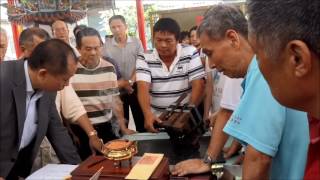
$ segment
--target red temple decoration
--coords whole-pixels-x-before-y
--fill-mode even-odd
[[[19,24],[23,24],[25,25],[34,23],[37,24],[43,24],[50,25],[57,20],[61,20],[70,23],[74,23],[78,21],[86,16],[87,8],[87,0],[21,0],[18,2],[16,1],[14,5],[8,6],[8,18],[10,22]]]

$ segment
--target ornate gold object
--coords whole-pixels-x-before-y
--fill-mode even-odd
[[[123,139],[116,139],[118,140],[114,140],[110,141],[104,145],[103,153],[106,158],[110,160],[116,161],[129,160],[136,154],[137,154],[137,142],[135,141],[131,141]]]

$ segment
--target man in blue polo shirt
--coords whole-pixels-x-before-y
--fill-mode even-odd
[[[246,149],[242,174],[244,179],[302,179],[304,174],[309,140],[308,133],[308,126],[305,113],[293,110],[280,105],[273,97],[269,88],[258,67],[254,53],[248,42],[248,29],[247,22],[242,12],[233,6],[219,5],[210,9],[206,14],[198,30],[203,51],[209,57],[209,64],[211,68],[215,68],[232,78],[244,77],[243,85],[244,91],[239,105],[224,128],[225,132],[239,140],[242,144],[246,145]],[[203,162],[195,161],[182,168],[178,167],[175,173],[181,175],[192,173],[199,173],[211,170],[209,165],[216,161],[207,155]]]
[[[289,107],[307,112],[309,119],[310,142],[308,150],[308,157],[304,179],[309,180],[320,179],[320,78],[320,15],[319,11],[320,7],[320,1],[310,1],[292,0],[288,1],[278,0],[270,0],[266,1],[256,0],[247,1],[247,7],[249,19],[249,41],[252,47],[254,47],[259,63],[259,67],[269,86],[274,97],[281,104]]]
[[[281,178],[290,179],[300,179],[303,177],[306,160],[307,147],[309,142],[307,134],[308,130],[308,124],[306,120],[306,114],[298,111],[287,108],[281,105],[273,98],[270,90],[258,67],[257,61],[254,57],[250,64],[243,85],[244,93],[237,109],[232,115],[224,129],[226,133],[238,139],[243,144],[247,146],[245,160],[244,168],[248,167],[253,170],[255,166],[264,165],[264,163],[271,164],[271,171],[270,175],[271,179],[277,179]],[[268,156],[273,158],[272,162],[267,159],[266,161],[256,159],[249,154],[261,152]],[[258,171],[259,176],[249,176],[253,178],[260,178],[265,176]]]

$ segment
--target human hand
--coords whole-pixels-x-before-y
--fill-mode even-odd
[[[218,113],[216,112],[212,114],[207,120],[209,122],[207,122],[209,125],[209,127],[213,127],[215,123],[215,121],[217,117]]]
[[[128,128],[123,128],[122,130],[121,128],[121,133],[124,135],[128,135],[136,133],[137,132]]]
[[[2,177],[0,177],[0,180],[6,180]]]
[[[144,126],[146,130],[150,132],[156,133],[160,132],[158,130],[154,128],[154,123],[158,123],[161,124],[162,122],[161,120],[152,113],[151,113],[145,117],[145,121]]]
[[[244,160],[244,156],[246,156],[244,154],[240,154],[237,158],[233,164],[237,165],[241,165],[242,164]]]
[[[239,150],[235,149],[236,148],[227,147],[225,148],[223,148],[223,155],[225,159],[229,159],[234,156],[237,155]]]
[[[73,134],[72,139],[76,147],[80,147],[81,143],[79,138],[75,135],[74,136]]]
[[[190,174],[198,174],[208,172],[210,171],[210,166],[202,161],[201,159],[190,159],[181,162],[175,165],[171,173],[174,174],[172,175],[182,176]]]
[[[234,140],[233,140],[231,145],[228,147],[223,148],[223,152],[225,160],[226,159],[228,159],[234,156],[235,155],[237,155],[239,151],[240,151],[242,146],[241,145],[238,141]]]
[[[130,84],[127,85],[123,88],[129,93],[127,94],[131,94],[135,91],[134,90]]]
[[[92,155],[96,155],[96,151],[101,152],[102,152],[103,146],[104,144],[102,139],[101,139],[96,135],[92,136],[90,136],[89,139],[89,145],[92,152]]]
[[[129,93],[127,94],[132,94],[134,91],[133,87],[132,89],[132,84],[130,84],[129,80],[125,80],[121,79],[119,80],[118,81],[118,86],[120,89],[124,89]]]

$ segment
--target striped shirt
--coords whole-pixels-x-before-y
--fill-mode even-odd
[[[111,63],[100,59],[100,63],[96,68],[92,69],[85,68],[81,63],[78,63],[78,68],[75,75],[72,77],[71,82],[74,89],[76,93],[79,97],[83,104],[87,112],[89,118],[92,124],[96,124],[106,122],[112,119],[112,100],[114,95],[119,95],[118,87],[117,82],[117,78],[114,67]]]
[[[203,66],[199,57],[199,54],[193,46],[188,46],[177,44],[177,55],[174,60],[169,69],[167,67],[160,58],[158,53],[155,48],[154,53],[148,54],[139,55],[136,65],[136,75],[137,81],[143,81],[147,82],[151,84],[150,88],[151,104],[154,113],[158,115],[166,108],[171,104],[177,100],[184,92],[188,92],[190,96],[192,86],[191,85],[191,81],[205,77],[205,74]],[[189,98],[185,98],[185,102],[187,102]]]

